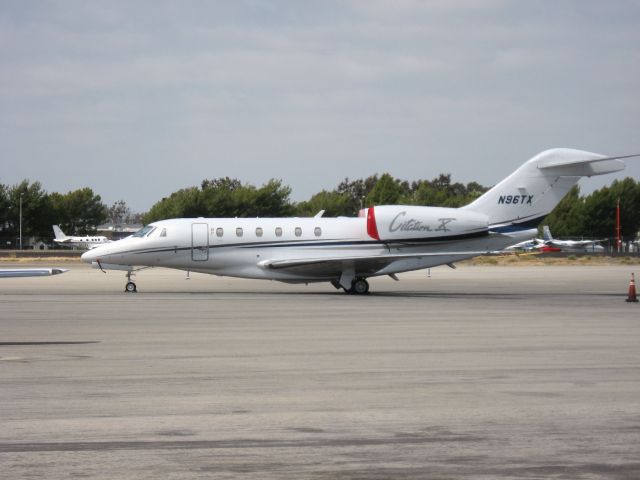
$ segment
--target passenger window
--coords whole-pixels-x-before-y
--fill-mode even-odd
[[[277,237],[281,237],[283,232],[282,233],[282,228],[280,227],[276,227],[275,232],[275,233]]]
[[[322,233],[321,229],[320,227],[316,227],[315,226],[314,233],[316,237],[320,237]]]
[[[160,234],[160,237],[166,237],[167,235],[167,233],[166,228],[163,228]]]
[[[216,230],[216,236],[218,237],[222,237],[224,235],[224,231],[223,228],[218,227]]]
[[[258,237],[262,237],[263,235],[263,229],[261,227],[257,227],[255,231],[256,236]]]
[[[296,227],[295,230],[295,234],[298,238],[299,237],[302,235],[302,231],[301,227]]]
[[[239,227],[237,228],[236,229],[236,233],[237,237],[242,237],[243,235],[243,229]]]

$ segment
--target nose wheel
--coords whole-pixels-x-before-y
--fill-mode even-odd
[[[133,293],[137,292],[137,288],[135,283],[130,278],[134,275],[132,271],[128,271],[126,275],[127,279],[127,282],[125,286],[125,292],[129,293]]]

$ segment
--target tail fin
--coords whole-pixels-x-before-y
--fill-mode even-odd
[[[55,239],[60,240],[67,238],[67,237],[64,233],[59,227],[58,225],[53,225],[53,230],[55,235]]]
[[[545,225],[543,228],[543,238],[545,242],[552,242],[553,240],[552,233],[551,235],[550,229],[548,225]]]
[[[489,223],[492,229],[535,228],[553,209],[581,177],[606,174],[622,170],[626,165],[619,159],[640,156],[608,157],[594,153],[571,149],[559,148],[545,151],[533,157],[509,176],[473,202],[463,208],[483,213],[489,216]]]

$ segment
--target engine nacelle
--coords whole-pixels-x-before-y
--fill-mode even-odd
[[[367,208],[364,213],[367,219],[367,232],[372,238],[380,240],[411,240],[424,238],[477,236],[488,233],[489,220],[487,215],[463,209],[438,207],[390,205]]]

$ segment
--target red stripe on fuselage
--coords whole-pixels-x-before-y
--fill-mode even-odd
[[[367,216],[367,232],[370,237],[376,240],[380,240],[377,228],[374,210],[374,206],[368,207]]]

